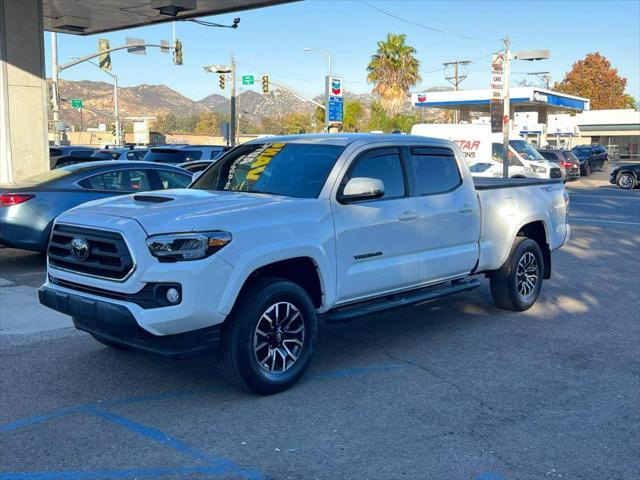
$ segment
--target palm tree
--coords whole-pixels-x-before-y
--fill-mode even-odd
[[[387,115],[394,116],[400,112],[408,95],[409,89],[422,80],[419,74],[420,61],[415,57],[416,50],[405,43],[406,35],[388,33],[386,40],[377,42],[377,52],[372,56],[367,68],[367,81],[374,84],[373,93],[380,95],[380,102]]]

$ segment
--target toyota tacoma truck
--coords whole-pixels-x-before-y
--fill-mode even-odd
[[[264,138],[239,146],[203,172],[188,188],[93,201],[58,216],[48,244],[48,276],[38,295],[42,304],[71,316],[76,327],[91,334],[97,341],[117,349],[134,349],[170,356],[185,356],[217,350],[224,375],[237,386],[261,394],[271,394],[288,388],[303,376],[315,351],[319,321],[339,322],[393,308],[438,299],[478,287],[483,275],[489,278],[492,297],[498,307],[514,311],[525,311],[537,301],[544,280],[551,276],[551,253],[568,241],[570,230],[567,220],[568,196],[561,181],[534,179],[473,179],[458,147],[450,141],[409,135],[324,134]]]

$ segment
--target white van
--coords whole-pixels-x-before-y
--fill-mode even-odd
[[[457,144],[463,153],[473,176],[494,177],[502,177],[503,173],[502,159],[503,155],[502,133],[491,133],[491,125],[481,124],[414,124],[410,134],[450,140]],[[521,138],[518,132],[510,132],[509,173],[510,178],[526,177],[535,178],[561,178],[562,174],[561,169],[555,164],[544,159],[534,147]]]

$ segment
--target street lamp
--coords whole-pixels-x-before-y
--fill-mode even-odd
[[[508,36],[503,39],[505,48],[504,63],[504,88],[503,111],[503,178],[509,178],[509,153],[510,143],[509,139],[510,119],[510,63],[511,59],[530,61],[544,60],[550,58],[550,50],[529,50],[510,53],[509,49],[511,41]]]
[[[117,75],[110,72],[106,70],[101,69],[105,73],[112,77],[114,81],[114,114],[116,137],[115,142],[119,147],[121,144],[121,137],[119,117],[118,87],[118,82]],[[100,69],[100,66],[96,63],[91,60],[85,60],[88,62]],[[80,57],[72,57],[72,59],[77,59]]]
[[[312,52],[314,51],[321,54],[326,56],[327,58],[328,71],[328,75],[331,76],[331,53],[328,52],[320,49],[312,48],[308,47],[303,49],[304,52]]]
[[[231,146],[235,146],[236,140],[236,90],[235,92],[236,84],[236,69],[235,60],[232,54],[229,65],[216,64],[204,65],[203,68],[207,73],[223,74],[230,73],[230,109],[229,138]]]

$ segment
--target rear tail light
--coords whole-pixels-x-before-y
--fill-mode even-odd
[[[7,207],[17,205],[27,201],[36,196],[32,194],[16,194],[8,193],[0,195],[0,206]]]
[[[570,162],[560,162],[560,165],[565,168],[571,168],[574,164]]]

